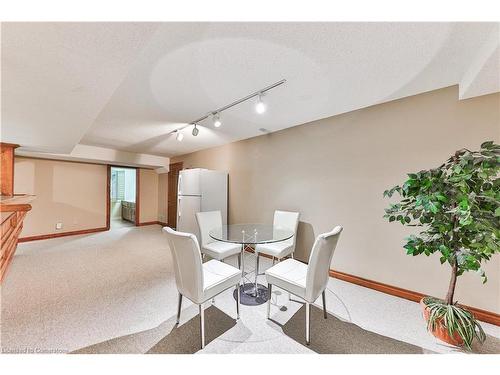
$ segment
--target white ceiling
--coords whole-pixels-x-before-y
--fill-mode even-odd
[[[114,23],[95,24],[89,23],[66,24],[47,23],[43,24],[2,24],[2,139],[22,144],[23,148],[67,153],[78,143],[113,148],[124,151],[172,156],[262,134],[259,127],[274,131],[406,96],[458,84],[461,99],[500,91],[499,23],[164,23],[160,24]],[[211,111],[283,78],[287,83],[271,91],[265,97],[269,110],[263,115],[255,114],[252,100],[222,113],[223,126],[216,130],[207,119],[197,137],[192,137],[188,128],[183,142],[177,142],[170,131]]]

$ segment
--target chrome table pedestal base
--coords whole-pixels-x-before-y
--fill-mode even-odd
[[[240,300],[240,304],[249,306],[253,306],[260,305],[266,302],[269,298],[268,288],[261,284],[257,284],[257,293],[255,293],[255,283],[246,283],[239,286]],[[235,289],[233,296],[236,300],[237,296],[237,291]]]

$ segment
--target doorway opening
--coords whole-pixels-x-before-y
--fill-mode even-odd
[[[108,174],[109,192],[109,216],[108,226],[112,229],[136,226],[139,219],[138,211],[139,207],[138,196],[138,170],[135,168],[109,166]]]

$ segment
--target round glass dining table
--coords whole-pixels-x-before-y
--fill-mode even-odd
[[[293,237],[294,232],[290,230],[276,228],[272,225],[264,224],[231,224],[214,229],[209,232],[210,237],[218,241],[241,244],[241,262],[242,278],[239,289],[240,295],[240,303],[247,305],[259,305],[267,301],[269,297],[267,287],[261,284],[255,284],[246,276],[257,270],[246,270],[245,263],[245,251],[248,246],[253,246],[259,244],[264,244],[284,241]],[[237,292],[235,290],[235,299]]]

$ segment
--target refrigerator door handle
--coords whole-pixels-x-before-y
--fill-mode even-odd
[[[178,185],[178,195],[182,195],[182,174],[179,174]]]
[[[178,212],[178,217],[181,217],[181,210],[180,206],[181,196],[178,196],[178,206],[177,204]]]

